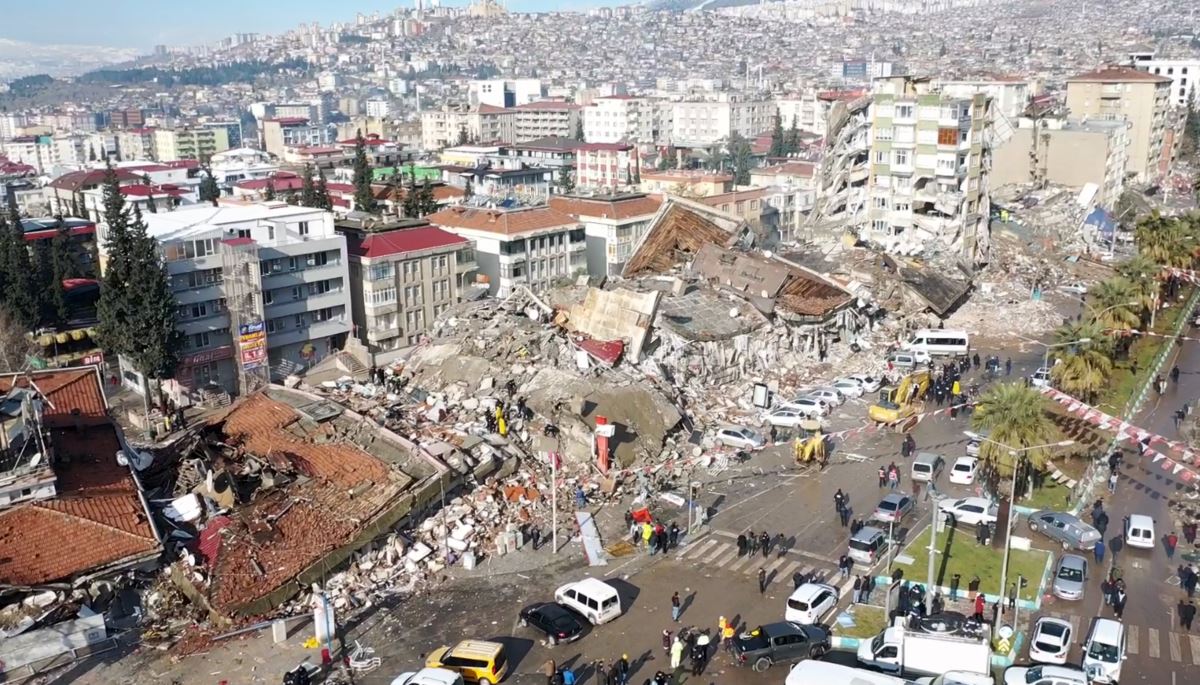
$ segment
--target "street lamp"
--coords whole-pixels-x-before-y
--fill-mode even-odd
[[[1090,337],[1086,337],[1075,340],[1059,343],[1046,343],[1011,332],[1010,334],[1029,342],[1043,346],[1045,349],[1042,368],[1049,368],[1049,362],[1048,360],[1050,349],[1059,347],[1063,347],[1089,343],[1093,341]]]
[[[1011,541],[1011,532],[1013,525],[1013,508],[1015,504],[1015,494],[1017,478],[1017,468],[1014,460],[1010,494],[1008,515],[1005,523],[1004,552],[998,597],[1002,606],[1007,580]],[[1015,457],[1026,452],[1040,449],[1058,447],[1067,447],[1075,444],[1075,440],[1065,440],[1057,442],[1019,448],[1015,448],[1006,444],[969,431],[964,431],[965,435],[981,442],[987,442],[1007,450],[1010,456]],[[992,631],[996,631],[996,626],[992,625]]]

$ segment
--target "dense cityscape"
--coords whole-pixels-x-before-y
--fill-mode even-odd
[[[1200,8],[1157,0],[675,0],[523,12],[499,0],[417,1],[319,22],[313,5],[279,6],[272,32],[260,12],[195,25],[194,44],[159,44],[143,26],[174,20],[168,7],[136,2],[142,21],[95,27],[105,46],[46,40],[13,11],[0,33],[0,681],[27,683],[312,683],[624,685],[701,683],[816,685],[1181,684],[1200,679],[1200,627],[1193,628],[1199,569],[1200,398]]]

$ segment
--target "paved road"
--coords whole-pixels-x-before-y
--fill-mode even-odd
[[[1173,562],[1168,560],[1161,544],[1154,550],[1123,549],[1114,561],[1122,570],[1128,586],[1128,599],[1123,621],[1127,629],[1129,658],[1124,668],[1122,682],[1173,683],[1197,682],[1200,678],[1200,626],[1194,626],[1191,634],[1181,629],[1174,609],[1183,594],[1175,578],[1179,551]],[[1182,522],[1169,511],[1168,502],[1187,497],[1180,483],[1149,460],[1128,452],[1115,494],[1102,493],[1111,521],[1108,531],[1109,549],[1113,548],[1112,539],[1121,537],[1123,517],[1130,514],[1145,514],[1154,517],[1159,538]],[[1200,343],[1187,343],[1176,349],[1177,359],[1166,364],[1167,370],[1176,362],[1183,371],[1179,385],[1171,388],[1160,398],[1152,399],[1137,418],[1137,425],[1169,438],[1179,437],[1171,414],[1185,402],[1195,402],[1200,395]],[[1081,642],[1094,616],[1113,617],[1112,610],[1104,605],[1099,585],[1112,559],[1111,554],[1092,572],[1087,596],[1080,602],[1052,601],[1042,613],[1069,619]],[[1077,646],[1072,659],[1082,658]]]

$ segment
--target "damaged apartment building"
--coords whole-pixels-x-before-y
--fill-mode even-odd
[[[827,141],[819,177],[817,206],[809,222],[826,233],[842,228],[873,247],[895,255],[924,256],[943,255],[975,265],[986,262],[990,244],[988,190],[991,149],[1013,132],[1007,120],[992,113],[991,98],[983,92],[953,96],[936,90],[928,80],[907,77],[877,79],[872,94],[851,100],[831,110]]]

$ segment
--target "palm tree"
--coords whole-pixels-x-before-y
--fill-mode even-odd
[[[1149,313],[1157,309],[1161,288],[1160,278],[1163,272],[1162,267],[1152,261],[1144,255],[1139,254],[1117,267],[1117,272],[1133,285],[1136,295],[1135,300],[1140,304],[1142,309],[1141,316],[1143,323],[1149,319]]]
[[[1069,323],[1059,328],[1055,333],[1055,342],[1062,345],[1055,356],[1056,361],[1051,370],[1051,377],[1057,387],[1070,394],[1090,402],[1106,386],[1113,369],[1113,341],[1096,322],[1088,321],[1079,323]],[[1089,341],[1080,343],[1076,342],[1081,340]]]
[[[1135,229],[1135,239],[1140,255],[1158,265],[1181,268],[1190,268],[1195,261],[1196,235],[1193,224],[1183,219],[1162,217],[1157,211],[1139,221]]]
[[[1090,308],[1093,320],[1107,330],[1127,330],[1137,327],[1142,321],[1136,310],[1139,301],[1137,288],[1126,278],[1118,276],[1100,282],[1090,293],[1093,304]]]
[[[973,412],[971,422],[973,428],[987,432],[989,441],[981,443],[980,455],[994,466],[1001,475],[1011,474],[1015,459],[999,443],[1017,450],[1036,445],[1043,445],[1056,439],[1057,431],[1047,412],[1047,399],[1036,389],[1017,383],[995,385],[980,398]],[[1035,468],[1041,468],[1048,454],[1044,448],[1027,451],[1023,453]]]

